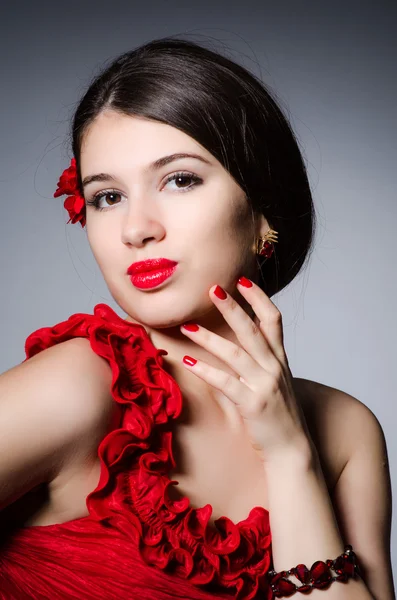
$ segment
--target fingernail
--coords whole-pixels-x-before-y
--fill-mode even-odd
[[[182,327],[189,331],[193,332],[197,332],[199,330],[199,326],[197,324],[193,323],[189,323],[187,324],[183,324]]]
[[[186,354],[183,358],[183,362],[188,365],[190,366],[194,366],[197,362],[197,360],[187,355]]]
[[[214,291],[214,293],[218,298],[223,300],[227,298],[227,295],[225,291],[218,285],[217,285]]]
[[[238,283],[245,287],[249,288],[252,287],[253,284],[252,284],[251,280],[247,279],[247,278],[243,276],[238,279]]]

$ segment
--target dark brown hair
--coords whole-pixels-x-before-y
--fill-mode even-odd
[[[151,41],[119,56],[94,79],[78,105],[72,123],[72,150],[77,163],[78,179],[81,193],[80,150],[84,133],[102,110],[110,108],[126,115],[138,116],[165,123],[182,131],[194,139],[211,153],[224,167],[243,190],[254,213],[264,215],[272,228],[279,232],[274,255],[265,261],[258,257],[260,273],[259,284],[270,297],[288,285],[299,272],[310,252],[313,243],[316,218],[305,165],[295,136],[287,119],[264,83],[244,67],[216,52],[191,41],[173,37],[166,37]]]

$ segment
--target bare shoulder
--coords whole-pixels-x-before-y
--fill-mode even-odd
[[[57,362],[62,366],[66,363],[69,367],[73,362],[76,368],[83,360],[83,366],[89,369],[89,373],[93,370],[97,373],[104,375],[106,377],[111,369],[106,360],[96,354],[92,349],[88,338],[76,337],[53,345],[46,348],[17,365],[18,369],[30,370],[32,366],[40,363],[44,366],[54,367]],[[2,375],[12,371],[9,368],[9,371],[5,371]],[[48,369],[49,373],[54,371]]]
[[[97,354],[92,348],[89,340],[82,337],[75,337],[44,350],[27,360],[23,365],[31,373],[23,380],[31,382],[31,389],[37,390],[42,398],[42,409],[47,415],[47,420],[51,425],[52,435],[57,437],[57,443],[60,447],[59,469],[54,472],[52,481],[62,470],[70,465],[79,463],[88,456],[95,456],[98,444],[106,431],[114,413],[115,404],[111,394],[112,371],[108,361]]]
[[[68,471],[96,461],[98,445],[113,423],[113,418],[117,416],[117,407],[111,394],[112,378],[112,370],[108,361],[95,352],[87,338],[76,337],[51,347],[43,351],[26,361],[26,366],[31,361],[42,357],[43,363],[42,376],[42,382],[39,387],[44,398],[43,403],[55,415],[47,420],[52,424],[53,435],[57,437],[60,448],[60,461],[49,482],[56,482]],[[51,393],[54,388],[58,390],[57,394]]]
[[[365,443],[369,436],[383,435],[381,426],[373,412],[360,400],[346,392],[319,382],[301,378],[294,378],[295,391],[303,409],[310,433],[318,451],[329,489],[332,491],[343,470],[361,443]]]
[[[0,509],[10,504],[38,485],[53,481],[66,464],[91,455],[96,449],[96,437],[106,425],[111,406],[110,394],[111,372],[106,362],[92,350],[88,341],[78,338],[58,343],[45,349],[0,375],[0,476]]]
[[[75,337],[62,344],[69,346],[69,351],[70,355],[75,355],[75,358],[82,359],[84,360],[84,366],[89,370],[87,374],[101,377],[105,382],[110,383],[112,378],[112,370],[107,360],[96,353],[92,348],[90,342],[87,338],[79,337]]]
[[[24,368],[32,371],[31,377],[32,381],[39,378],[42,391],[53,389],[54,383],[60,388],[61,398],[68,399],[66,403],[71,416],[76,420],[75,427],[79,422],[82,426],[82,431],[92,423],[94,428],[106,405],[109,404],[110,390],[112,378],[112,371],[108,361],[97,354],[92,348],[88,339],[80,337],[76,337],[50,347],[40,352],[23,363]]]
[[[96,353],[87,338],[77,337],[64,342],[63,352],[59,355],[58,364],[62,357],[62,370],[68,372],[70,382],[67,386],[71,392],[68,396],[68,402],[75,424],[75,430],[79,432],[80,451],[84,454],[90,451],[94,452],[103,434],[107,427],[115,405],[111,395],[112,370],[107,360]],[[73,448],[73,454],[78,454],[77,450],[79,446],[76,439]],[[76,423],[81,426],[77,429]]]
[[[321,464],[327,483],[341,535],[345,542],[352,545],[358,557],[364,580],[374,599],[395,600],[390,548],[392,515],[392,493],[387,446],[382,426],[374,413],[360,400],[341,390],[313,381],[302,379],[294,379],[297,395],[301,403],[309,428],[319,454]]]

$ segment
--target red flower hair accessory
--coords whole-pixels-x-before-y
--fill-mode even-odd
[[[68,211],[70,218],[68,223],[72,222],[72,224],[79,222],[84,229],[86,222],[86,216],[85,201],[79,192],[77,182],[77,176],[76,161],[74,157],[72,157],[70,166],[64,170],[57,184],[57,189],[54,194],[54,198],[64,195],[68,195],[64,203],[64,206]]]

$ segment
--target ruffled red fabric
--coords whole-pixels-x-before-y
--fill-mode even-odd
[[[182,396],[178,383],[164,370],[162,356],[166,351],[155,348],[143,326],[122,320],[107,304],[97,304],[93,315],[77,313],[53,327],[44,327],[32,333],[25,342],[26,360],[45,349],[74,337],[88,337],[92,349],[110,364],[113,375],[111,387],[112,396],[119,408],[116,426],[101,442],[98,449],[101,467],[99,483],[86,499],[89,516],[59,524],[16,529],[0,546],[0,600],[33,598],[96,600],[100,599],[155,600],[181,598],[201,599],[210,598],[262,599],[269,600],[273,597],[266,575],[271,566],[271,535],[268,510],[255,506],[245,519],[236,524],[226,517],[217,518],[214,527],[209,521],[212,511],[211,504],[196,509],[191,506],[188,497],[172,500],[168,489],[178,483],[167,476],[175,466],[172,448],[171,420],[177,419],[182,409]]]

